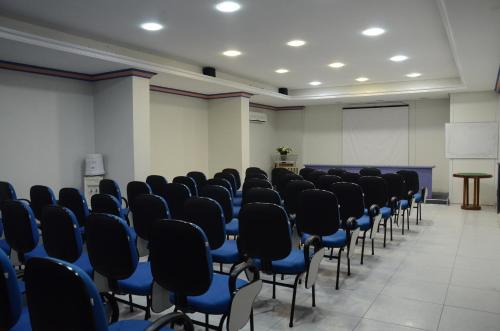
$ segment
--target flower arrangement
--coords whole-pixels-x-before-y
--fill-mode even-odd
[[[290,147],[282,146],[276,149],[279,154],[281,155],[285,155],[285,156],[292,152],[292,149]]]

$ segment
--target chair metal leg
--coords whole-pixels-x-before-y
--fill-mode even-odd
[[[339,288],[339,278],[340,268],[341,256],[342,250],[340,247],[338,254],[337,272],[336,277],[336,290],[340,289]]]
[[[205,331],[209,331],[209,325],[208,327],[209,323],[209,315],[207,314],[205,314],[205,325],[206,323],[205,327]]]
[[[351,274],[350,269],[351,259],[349,255],[347,258],[348,272],[348,276],[352,275]]]
[[[290,318],[289,327],[293,327],[293,322],[295,305],[296,297],[296,293],[298,281],[300,277],[300,273],[299,275],[297,275],[294,283],[292,301]]]
[[[130,306],[129,304],[129,308],[130,312],[134,312],[134,308],[132,304],[133,300],[132,302],[132,295],[130,294],[128,295]]]
[[[409,232],[410,226],[410,215],[408,210],[407,213],[407,228]]]
[[[276,276],[277,275],[273,274],[273,291],[272,298],[275,299],[276,299]]]
[[[403,210],[402,217],[402,224],[401,222],[402,228],[402,235],[404,235],[405,223],[405,215]]]
[[[250,314],[250,331],[254,331],[254,322],[253,309],[252,307]]]
[[[394,240],[393,239],[393,220],[391,215],[389,219],[390,221],[390,241]]]
[[[151,317],[151,310],[152,300],[150,296],[146,296],[146,305],[145,320],[149,320]]]
[[[312,288],[312,307],[315,307],[316,306],[315,293],[315,285],[313,285]]]
[[[366,235],[366,231],[364,231],[362,239],[362,244],[361,259],[360,264],[363,265],[364,259],[364,253],[365,243]]]
[[[372,255],[374,255],[374,239],[372,236],[371,241]]]
[[[333,255],[334,249],[332,246],[330,253],[329,261],[330,260],[334,259],[333,258]]]
[[[388,219],[384,220],[385,225],[384,226],[384,235],[383,246],[385,249],[386,245],[387,229],[387,220]]]

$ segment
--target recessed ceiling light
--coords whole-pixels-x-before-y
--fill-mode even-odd
[[[396,55],[390,58],[390,60],[394,62],[400,62],[404,61],[408,59],[408,57],[404,55]]]
[[[417,72],[413,72],[413,73],[406,74],[406,77],[413,78],[419,77],[423,74]]]
[[[234,57],[238,56],[242,54],[240,51],[236,50],[228,50],[224,52],[223,51],[223,55],[230,57]]]
[[[381,28],[377,27],[373,27],[366,29],[362,31],[362,33],[363,35],[372,37],[374,36],[378,36],[385,33],[385,30]]]
[[[147,22],[142,24],[141,23],[141,28],[148,31],[157,31],[163,29],[163,25],[160,24],[155,22]]]
[[[297,47],[302,46],[306,44],[306,42],[302,40],[292,40],[288,42],[287,41],[287,45],[294,47]]]
[[[322,82],[316,81],[311,81],[313,82],[308,83],[313,86],[317,86],[322,84]]]
[[[275,72],[281,74],[287,73],[290,71],[287,69],[281,68],[276,70],[275,71]]]
[[[341,62],[336,62],[329,64],[330,67],[335,68],[341,68],[345,66],[345,64]]]
[[[231,1],[224,1],[219,3],[214,7],[217,9],[217,10],[225,13],[230,13],[238,11],[241,7],[241,5],[235,2]]]
[[[360,77],[356,78],[356,81],[360,82],[364,82],[369,80],[369,78],[365,77]]]

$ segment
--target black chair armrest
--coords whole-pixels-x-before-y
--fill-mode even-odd
[[[346,230],[350,231],[356,229],[358,226],[357,222],[355,217],[350,217],[346,222],[346,227],[345,225]]]
[[[408,199],[411,200],[412,196],[413,198],[414,192],[411,190],[409,190],[408,193]]]
[[[391,209],[391,210],[392,215],[397,208],[398,198],[394,196],[390,199],[389,206]]]
[[[322,242],[320,237],[315,235],[311,235],[313,236],[308,237],[304,244],[303,252],[304,254],[304,260],[306,265],[306,269],[308,269],[311,258],[310,254],[310,250],[311,244],[314,248],[314,253],[318,252],[322,247]]]
[[[158,331],[162,329],[165,325],[173,323],[181,324],[182,323],[184,327],[184,330],[189,331],[193,331],[194,329],[193,324],[189,317],[184,314],[180,312],[173,312],[159,318],[153,322],[153,323],[143,331]]]
[[[21,198],[17,200],[28,202],[27,203],[31,205],[31,201],[28,199]]]
[[[232,297],[237,290],[236,286],[236,282],[238,278],[239,275],[244,272],[247,271],[253,274],[252,282],[253,281],[258,280],[260,277],[258,269],[254,266],[245,262],[239,265],[230,273],[229,282],[229,289]]]
[[[370,206],[369,210],[369,214],[370,218],[374,218],[376,216],[380,213],[380,209],[378,205],[376,204],[374,204]]]

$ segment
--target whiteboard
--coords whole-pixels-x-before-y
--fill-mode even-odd
[[[497,159],[498,153],[498,122],[472,122],[470,123],[447,123],[445,128],[446,134],[446,158],[453,159],[466,159],[470,158],[481,159]]]
[[[407,105],[399,107],[387,107],[348,109],[344,108],[342,114],[342,160],[343,164],[359,165],[408,165],[409,161],[408,141],[409,137],[409,109]]]

